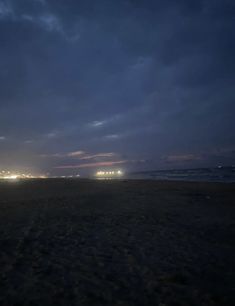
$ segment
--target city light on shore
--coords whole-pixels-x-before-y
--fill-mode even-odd
[[[47,176],[43,175],[33,175],[30,173],[24,173],[14,172],[2,170],[1,172],[0,170],[0,179],[7,180],[11,180],[28,179],[32,179],[41,178],[39,179],[47,178]]]
[[[122,170],[118,170],[114,171],[113,170],[105,171],[100,170],[96,172],[96,177],[101,178],[117,178],[122,176],[123,175],[123,171]]]
[[[7,176],[3,176],[2,178],[4,179],[11,180],[15,180],[19,177],[16,175],[11,175]]]

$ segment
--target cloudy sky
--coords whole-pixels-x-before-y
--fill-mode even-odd
[[[89,173],[99,168],[111,167],[138,170],[180,168],[235,164],[235,92],[234,88],[235,74],[235,2],[231,0],[177,0],[98,0],[0,0],[0,169],[23,170],[52,174]]]

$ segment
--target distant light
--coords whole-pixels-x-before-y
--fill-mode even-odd
[[[123,173],[121,170],[113,171],[104,171],[100,170],[96,172],[96,176],[98,177],[102,177],[104,178],[108,177],[108,178],[112,177],[116,178],[114,177],[119,177],[124,174]]]
[[[4,171],[0,171],[0,179],[13,180],[27,179],[42,178],[46,178],[48,177],[44,175],[40,175],[34,176],[33,175],[29,173],[30,174],[16,172]]]
[[[11,175],[9,176],[4,176],[3,179],[11,180],[15,180],[19,177],[16,175]]]

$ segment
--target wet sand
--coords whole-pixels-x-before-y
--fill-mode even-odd
[[[100,181],[78,180],[36,180],[25,182],[0,182],[0,305],[157,305],[161,306],[172,305],[235,305],[235,243],[235,184],[196,183],[143,181]]]

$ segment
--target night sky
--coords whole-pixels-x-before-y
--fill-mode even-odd
[[[235,164],[235,15],[235,1],[219,0],[196,1],[184,0],[82,0],[0,0],[0,170],[5,169],[55,175],[91,173],[106,166],[113,169],[121,168],[130,171],[158,169],[186,168]]]

